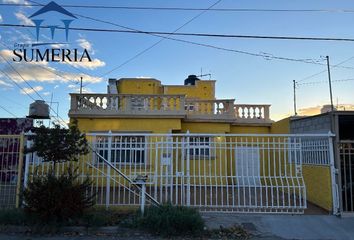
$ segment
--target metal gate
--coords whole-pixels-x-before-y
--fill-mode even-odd
[[[354,213],[354,141],[344,141],[344,140],[339,142],[340,165],[341,177],[341,190],[342,208],[343,213]]]
[[[148,175],[146,186],[146,191],[159,202],[169,202],[176,205],[183,205],[195,207],[205,211],[217,211],[302,213],[306,207],[306,191],[302,173],[301,141],[305,137],[293,135],[234,135],[200,134],[91,134],[88,136],[98,152],[132,179],[142,175]],[[109,205],[138,205],[137,192],[129,194],[123,201],[108,195],[103,198],[110,199]],[[124,184],[118,185],[110,181],[110,195],[120,195],[127,191],[128,186]],[[115,172],[110,172],[109,176],[113,179],[121,179]],[[96,167],[100,161],[96,159]]]
[[[306,188],[302,173],[302,166],[304,153],[308,162],[313,155],[318,161],[328,160],[330,136],[326,134],[306,135],[236,134],[168,134],[120,133],[93,133],[86,136],[93,149],[90,153],[82,157],[76,165],[83,178],[90,177],[93,182],[91,190],[97,193],[97,204],[108,206],[140,206],[140,192],[129,182],[142,177],[146,180],[146,192],[160,203],[169,202],[175,205],[181,205],[194,207],[204,211],[264,212],[275,213],[303,213],[307,206]],[[44,173],[50,168],[50,163],[43,163],[34,154],[26,158],[26,172],[31,176],[36,170],[36,174]],[[58,173],[66,168],[63,163],[61,168],[57,168]],[[121,174],[113,170],[111,166],[120,170]],[[307,147],[309,141],[313,144],[311,148]],[[103,159],[107,160],[112,165],[108,165]],[[122,174],[126,175],[130,180],[125,179]]]
[[[23,151],[23,137],[19,135],[0,135],[0,208],[12,208],[18,206],[19,202],[19,193],[21,180],[21,176]]]

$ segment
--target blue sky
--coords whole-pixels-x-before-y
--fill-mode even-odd
[[[89,49],[94,61],[93,65],[79,64],[72,66],[60,63],[44,63],[39,67],[34,64],[12,64],[47,101],[53,92],[53,102],[59,102],[59,115],[66,120],[69,107],[69,93],[78,91],[78,81],[80,73],[84,72],[84,87],[91,92],[105,92],[108,78],[148,76],[161,80],[163,84],[183,84],[183,80],[190,74],[210,73],[212,79],[217,80],[216,98],[235,98],[237,103],[264,103],[271,104],[271,115],[274,120],[293,113],[292,79],[299,80],[326,69],[325,66],[290,61],[274,60],[228,52],[166,40],[119,69],[106,75],[112,69],[159,40],[157,37],[141,34],[111,33],[76,31],[71,31],[69,38],[70,48],[82,46]],[[279,12],[217,12],[207,11],[178,32],[189,32],[249,35],[275,35],[354,38],[353,26],[354,13],[333,12],[329,13]],[[178,36],[177,38],[228,48],[256,53],[262,52],[282,57],[320,60],[325,63],[321,56],[329,55],[332,66],[354,56],[354,42],[336,42],[240,39],[226,39]],[[67,8],[70,12],[112,22],[139,30],[156,31],[173,31],[201,12],[199,11],[163,11]],[[214,8],[305,9],[354,9],[353,1],[335,1],[331,0],[303,1],[299,0],[295,1],[245,1],[223,0]],[[158,0],[150,1],[141,0],[119,1],[64,1],[56,1],[60,4],[162,7],[177,7],[208,8],[217,0],[167,1]],[[33,100],[25,95],[0,72],[0,84],[1,104],[17,116],[22,117],[28,113],[28,106]],[[328,84],[298,85],[298,109],[306,109],[329,103]],[[8,28],[0,27],[1,43],[7,46],[0,45],[1,55],[10,59],[13,43],[35,42],[35,29]],[[13,24],[24,23],[29,24],[28,17],[40,7],[16,7],[0,6],[0,22]],[[333,82],[333,102],[341,104],[354,104],[354,81]],[[70,26],[77,27],[119,29],[118,27],[78,17]],[[354,69],[338,68],[332,68],[332,79],[337,80],[354,78]],[[4,71],[23,87],[28,87],[9,67],[6,62],[0,60],[0,69]],[[327,81],[327,72],[325,72],[302,82]],[[40,38],[50,39],[50,30],[42,30]],[[354,68],[354,58],[341,65]],[[2,0],[3,3],[23,3],[23,0]],[[0,117],[12,116],[0,108]],[[64,37],[64,31],[58,31],[55,36]],[[43,4],[50,2],[37,0]],[[33,97],[38,98],[34,92]]]

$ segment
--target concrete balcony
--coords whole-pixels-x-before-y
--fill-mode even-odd
[[[184,95],[144,95],[122,94],[74,94],[71,95],[71,107],[69,113],[70,117],[107,118],[121,118],[136,117],[145,118],[182,118],[193,121],[223,121],[235,123],[270,123],[269,112],[270,105],[234,104],[234,99],[199,100],[197,99],[186,99]]]

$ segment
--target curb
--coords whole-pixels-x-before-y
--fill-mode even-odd
[[[55,226],[27,226],[5,225],[0,225],[0,233],[10,234],[29,234],[36,233],[43,234],[41,233],[47,234],[45,233],[51,234],[53,233],[58,234],[71,235],[69,234],[84,235],[98,235],[102,234],[107,235],[111,235],[121,233],[135,232],[139,232],[139,230],[121,227],[119,226],[95,227],[75,226],[65,226],[56,228]]]

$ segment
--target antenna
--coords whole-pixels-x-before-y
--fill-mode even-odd
[[[203,74],[196,76],[199,77],[209,76],[209,81],[211,78],[211,74],[210,73],[208,74]]]

